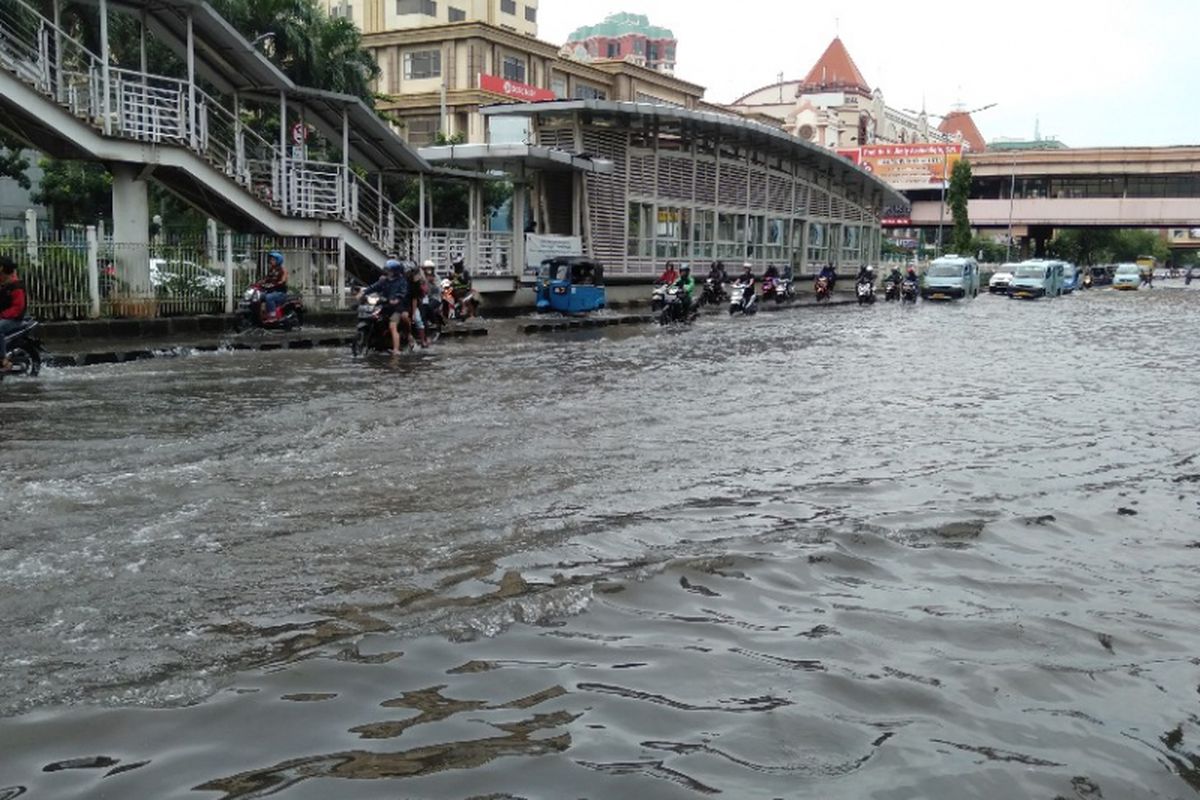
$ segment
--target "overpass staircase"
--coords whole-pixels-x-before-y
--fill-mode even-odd
[[[113,66],[23,0],[0,3],[0,125],[32,148],[60,158],[133,165],[141,178],[152,178],[203,212],[238,231],[288,237],[341,238],[348,257],[374,266],[393,255],[416,257],[419,240],[418,226],[345,160],[340,164],[309,160],[289,152],[285,142],[270,143],[247,124],[241,109],[206,92],[194,81]]]

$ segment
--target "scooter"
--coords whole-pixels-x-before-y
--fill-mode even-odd
[[[916,281],[907,278],[902,282],[901,289],[901,297],[903,302],[909,302],[916,303],[918,295],[918,286]]]
[[[650,303],[650,309],[653,314],[659,313],[666,306],[668,289],[674,286],[664,283],[660,283],[655,285],[652,291]]]
[[[894,280],[889,280],[884,283],[885,293],[885,301],[896,301],[900,299],[900,283]]]
[[[661,325],[668,325],[674,323],[690,323],[698,316],[698,309],[695,303],[691,304],[689,309],[685,314],[683,296],[685,290],[677,286],[671,286],[666,289],[665,304],[659,314],[659,321]]]
[[[814,289],[817,301],[828,301],[831,296],[830,280],[826,277],[822,276],[817,278],[814,285]]]
[[[239,306],[239,314],[237,325],[239,331],[255,327],[267,330],[279,330],[290,331],[302,327],[305,310],[302,300],[299,295],[289,294],[284,302],[279,305],[271,317],[265,319],[263,307],[266,292],[261,283],[255,283],[247,289]]]
[[[369,352],[379,352],[390,353],[392,349],[392,341],[388,316],[384,313],[389,308],[382,295],[374,292],[363,297],[358,308],[356,330],[351,343],[351,351],[354,356],[364,355]],[[412,344],[401,331],[401,349]],[[428,326],[426,336],[430,335]]]
[[[724,302],[728,297],[723,284],[712,278],[707,278],[704,283],[701,296],[698,303],[702,306],[707,305],[718,305]]]
[[[42,363],[42,344],[31,332],[40,324],[35,320],[27,317],[21,321],[21,326],[5,336],[7,357],[11,363],[11,367],[0,372],[0,380],[7,376],[35,377],[39,374]]]
[[[859,305],[867,305],[874,304],[876,300],[874,283],[863,279],[856,284],[856,294]]]
[[[732,285],[730,297],[729,315],[740,313],[746,316],[751,316],[757,312],[757,295],[752,292],[752,284],[738,280]]]

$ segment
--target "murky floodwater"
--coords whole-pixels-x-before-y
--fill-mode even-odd
[[[965,305],[807,310],[742,319],[707,318],[686,333],[641,329],[568,338],[503,336],[440,347],[425,357],[355,363],[343,352],[235,353],[48,373],[36,382],[0,385],[0,798],[687,798],[1183,798],[1200,794],[1200,292],[1164,287],[1125,296],[1106,291],[1029,304],[986,297]]]

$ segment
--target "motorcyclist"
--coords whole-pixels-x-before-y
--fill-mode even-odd
[[[467,270],[462,255],[456,255],[452,261],[452,271],[450,279],[455,300],[462,303],[463,319],[468,319],[477,316],[479,303],[472,286],[472,280],[469,270]]]
[[[668,261],[664,272],[658,278],[657,283],[668,286],[675,285],[678,280],[679,276],[673,261]]]
[[[361,291],[358,297],[360,301],[365,294],[378,293],[382,295],[386,306],[384,313],[388,322],[393,344],[392,355],[401,354],[401,329],[406,340],[411,332],[411,320],[409,310],[411,303],[410,287],[405,275],[405,268],[403,263],[395,259],[389,259],[385,264],[384,273],[377,281]]]
[[[888,276],[887,280],[894,283],[898,288],[903,279],[903,275],[898,266],[894,266]]]
[[[873,284],[875,277],[873,267],[869,265],[862,265],[859,270],[856,278],[856,282],[868,282]]]
[[[695,289],[695,281],[691,274],[690,265],[685,264],[680,268],[679,277],[674,284],[682,290],[679,295],[683,306],[683,311],[685,318],[689,315],[692,307],[693,297]]]
[[[744,286],[742,297],[742,308],[746,307],[755,293],[755,285],[756,279],[752,270],[752,266],[750,262],[744,262],[743,267],[743,271],[736,281]]]
[[[261,281],[260,285],[263,292],[262,317],[263,321],[269,321],[275,317],[279,306],[286,302],[288,290],[288,273],[284,266],[284,255],[278,251],[272,251],[267,254],[268,271],[266,277]]]
[[[905,280],[912,281],[914,284],[919,286],[919,277],[913,265],[909,265],[905,274]]]
[[[724,266],[721,261],[716,261],[712,263],[707,279],[712,281],[714,286],[718,289],[729,280]]]
[[[19,278],[17,264],[7,256],[0,256],[0,371],[6,371],[12,368],[11,360],[7,356],[6,337],[21,328],[26,311],[26,295],[23,282]]]
[[[828,281],[829,288],[832,292],[836,281],[837,276],[835,270],[831,264],[826,264],[821,270],[817,278],[824,278]]]

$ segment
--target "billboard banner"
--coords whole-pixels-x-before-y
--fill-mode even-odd
[[[517,100],[528,102],[551,100],[557,100],[557,95],[552,91],[493,75],[479,74],[479,86],[481,90],[501,95]]]
[[[848,149],[838,149],[839,154],[899,190],[914,190],[940,187],[943,181],[948,181],[955,164],[962,159],[963,149],[962,144],[922,143],[874,145]]]

